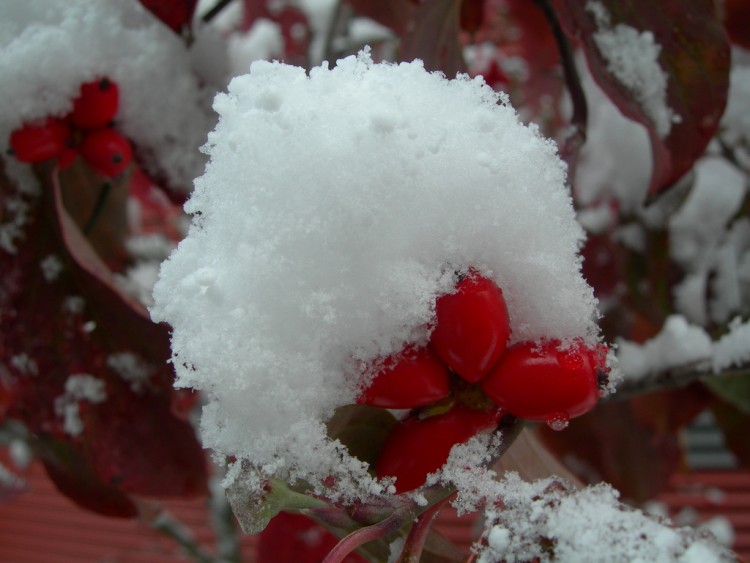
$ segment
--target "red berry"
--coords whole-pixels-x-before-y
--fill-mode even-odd
[[[570,347],[562,349],[559,341],[554,340],[542,343],[524,342],[509,347],[497,365],[482,383],[483,390],[496,404],[515,416],[534,421],[546,422],[556,429],[564,429],[569,419],[583,414],[595,406],[598,398],[599,379],[606,374],[606,348],[599,346],[592,348],[577,342]]]
[[[72,147],[68,147],[59,155],[58,160],[58,168],[62,171],[70,167],[75,161],[78,157],[79,153],[77,149]]]
[[[74,107],[71,116],[72,123],[78,128],[88,130],[106,126],[116,115],[119,103],[119,90],[116,83],[106,78],[102,78],[82,85],[79,96],[74,100]]]
[[[132,149],[128,140],[113,129],[106,128],[91,132],[84,138],[80,148],[81,156],[92,169],[103,176],[110,178],[116,176],[124,171],[132,160]]]
[[[493,281],[471,272],[457,284],[457,292],[440,297],[436,304],[436,325],[431,337],[431,343],[442,360],[459,375],[467,381],[473,383],[483,378],[497,362],[505,350],[510,333],[509,316],[502,292]]]
[[[407,347],[404,351],[385,360],[383,367],[377,374],[369,387],[364,390],[358,399],[358,403],[387,408],[414,408],[427,405],[445,397],[450,393],[448,369],[428,346],[417,351],[412,347]]]
[[[26,124],[12,132],[10,139],[10,147],[18,161],[29,163],[41,162],[58,156],[64,152],[71,137],[71,131],[67,124],[59,118],[48,118],[43,123]]]
[[[498,422],[502,411],[495,409],[490,411],[474,410],[462,407],[456,407],[447,413],[423,419],[412,417],[397,424],[390,433],[380,453],[376,466],[376,473],[379,478],[389,476],[398,478],[395,484],[396,491],[400,493],[417,488],[425,483],[427,475],[437,470],[444,465],[453,446],[467,441],[473,436],[482,431],[494,428]]]

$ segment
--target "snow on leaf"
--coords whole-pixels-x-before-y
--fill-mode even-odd
[[[716,131],[727,100],[729,64],[729,44],[714,11],[714,3],[709,0],[698,0],[685,9],[684,3],[676,0],[647,4],[631,1],[623,2],[612,0],[578,0],[572,2],[554,1],[558,15],[568,34],[580,40],[593,76],[624,115],[647,126],[651,140],[654,168],[648,193],[655,195],[672,184],[690,169]]]

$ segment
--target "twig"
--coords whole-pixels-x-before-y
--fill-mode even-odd
[[[714,372],[710,364],[703,362],[697,365],[686,368],[669,370],[650,377],[635,379],[627,379],[618,386],[616,392],[604,398],[605,401],[615,401],[628,399],[634,396],[648,393],[664,389],[675,389],[684,387],[697,380],[707,378],[742,375],[750,375],[750,364],[746,364],[730,370],[725,370],[718,374]]]
[[[210,555],[205,552],[194,539],[188,529],[179,521],[173,516],[164,510],[154,518],[151,522],[152,527],[163,534],[172,539],[182,547],[186,554],[199,563],[212,563],[213,561]]]
[[[211,9],[202,16],[201,21],[204,23],[208,23],[214,19],[226,6],[230,4],[234,0],[219,0]]]
[[[548,0],[533,0],[545,15],[559,49],[566,84],[572,101],[573,109],[570,125],[570,130],[566,136],[564,145],[561,150],[561,155],[569,167],[569,177],[571,184],[574,177],[580,149],[585,143],[588,117],[588,111],[586,99],[575,64],[572,48],[558,20],[555,12]]]

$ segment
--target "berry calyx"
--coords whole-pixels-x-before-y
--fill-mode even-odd
[[[112,121],[117,112],[119,104],[119,89],[116,83],[106,78],[102,78],[82,85],[79,96],[75,99],[71,120],[76,127],[86,130],[98,129],[107,125]]]
[[[471,270],[457,285],[455,292],[441,296],[436,303],[436,325],[431,336],[431,343],[442,360],[462,378],[472,383],[479,381],[490,371],[500,358],[505,350],[510,333],[509,317],[507,307],[501,290],[494,282]]]
[[[131,162],[133,157],[132,148],[128,140],[113,129],[106,128],[94,131],[85,136],[81,144],[80,153],[87,164],[95,171],[103,176],[110,178],[117,176],[125,170]]]
[[[16,159],[25,163],[37,163],[57,157],[65,151],[71,136],[70,128],[63,120],[56,118],[48,118],[44,122],[27,124],[13,131],[10,137],[10,147]]]
[[[363,391],[358,399],[357,403],[386,408],[414,408],[424,406],[444,398],[450,393],[448,370],[430,347],[418,349],[407,347],[404,351],[385,360],[382,368],[376,375],[370,386]]]
[[[381,451],[375,468],[378,478],[397,477],[395,485],[397,493],[413,490],[424,484],[428,474],[434,472],[444,465],[454,445],[466,442],[473,436],[483,431],[493,429],[498,423],[503,411],[495,408],[486,411],[455,407],[447,413],[423,419],[411,417],[397,424],[390,433]]]
[[[532,421],[546,422],[554,429],[564,429],[569,419],[583,414],[595,406],[599,395],[599,381],[606,372],[606,349],[600,346],[592,348],[579,342],[564,348],[559,341],[554,340],[542,343],[524,342],[509,347],[499,362],[482,383],[483,390],[496,404],[515,416]]]

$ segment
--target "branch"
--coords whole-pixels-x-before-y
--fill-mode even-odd
[[[602,400],[607,401],[615,401],[628,399],[634,396],[665,389],[675,389],[684,387],[697,380],[707,378],[742,375],[750,375],[750,364],[745,364],[729,370],[725,370],[718,374],[714,372],[710,364],[702,363],[682,368],[677,368],[646,377],[635,379],[626,379],[618,386],[617,391]]]
[[[558,20],[555,12],[548,0],[533,0],[543,12],[550,26],[559,50],[566,84],[573,106],[573,113],[571,118],[570,129],[567,134],[561,152],[561,156],[569,166],[568,178],[571,183],[574,177],[580,149],[586,141],[586,135],[588,116],[587,102],[575,64],[572,48]]]

